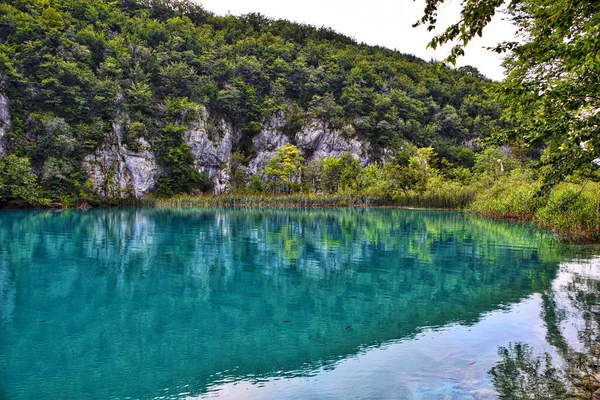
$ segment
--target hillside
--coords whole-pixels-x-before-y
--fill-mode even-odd
[[[408,144],[435,148],[437,161],[444,159],[455,166],[472,167],[478,139],[487,136],[499,127],[500,109],[485,92],[493,83],[468,66],[456,70],[383,48],[364,45],[331,30],[270,19],[254,14],[241,17],[215,15],[188,1],[150,0],[143,2],[131,0],[0,0],[0,155],[13,154],[33,170],[44,197],[51,199],[86,197],[81,192],[90,189],[102,198],[205,191],[224,192],[230,187],[232,154],[247,173],[263,178],[265,166],[278,147],[291,142],[308,162],[349,152],[364,165],[377,161],[401,159]]]

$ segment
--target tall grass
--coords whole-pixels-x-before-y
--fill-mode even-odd
[[[453,192],[433,191],[428,191],[424,193],[411,192],[399,194],[395,196],[386,196],[367,194],[323,194],[307,193],[284,195],[256,194],[191,195],[179,195],[167,198],[151,196],[137,199],[127,199],[122,201],[121,205],[132,205],[146,207],[207,207],[211,206],[234,207],[297,207],[301,208],[310,207],[406,207],[452,209],[461,209],[467,206],[473,198],[473,193],[466,190],[458,190]]]
[[[163,198],[150,196],[138,199],[133,199],[125,200],[124,204],[151,207],[206,207],[210,206],[233,207],[314,207],[322,207],[353,206],[361,204],[361,199],[348,195],[327,195],[305,194],[277,195],[247,194],[225,194],[223,195],[180,195],[167,198]]]
[[[476,187],[463,186],[456,182],[438,180],[435,184],[429,185],[426,191],[422,193],[413,191],[396,193],[393,198],[394,205],[404,207],[426,208],[439,209],[463,209],[468,208],[473,201],[477,191]]]
[[[563,238],[574,241],[600,241],[600,184],[589,182],[583,185],[569,184],[561,184],[552,190],[545,204],[536,211],[535,220],[539,226],[553,231]]]
[[[122,204],[149,207],[295,207],[299,208],[322,207],[404,207],[438,209],[467,209],[475,215],[489,218],[531,221],[541,228],[556,233],[563,241],[588,242],[600,242],[600,184],[591,182],[583,183],[563,183],[553,188],[549,193],[541,194],[542,183],[531,170],[517,169],[498,179],[492,184],[477,181],[467,186],[449,180],[434,180],[424,192],[398,190],[389,194],[382,190],[365,193],[349,193],[327,194],[304,193],[285,195],[261,194],[182,195],[166,198],[149,196],[144,198],[123,200]]]
[[[600,242],[600,184],[592,182],[570,183],[563,183],[552,188],[549,193],[540,194],[541,182],[535,178],[531,172],[520,170],[516,170],[508,176],[501,178],[491,187],[478,194],[470,207],[471,211],[476,215],[501,219],[514,219],[533,222],[540,228],[554,232],[564,241],[581,242]]]
[[[510,175],[503,177],[496,181],[492,186],[477,193],[473,202],[470,206],[470,210],[474,213],[481,216],[500,219],[506,219],[529,220],[533,219],[537,210],[542,205],[543,200],[539,195],[541,188],[541,182],[534,177],[531,171],[518,169],[513,171]]]

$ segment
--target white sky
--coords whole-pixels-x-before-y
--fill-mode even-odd
[[[432,35],[424,27],[412,28],[412,24],[422,16],[424,0],[304,0],[300,1],[278,0],[196,0],[209,10],[219,14],[229,13],[236,15],[258,12],[269,17],[284,19],[317,26],[326,26],[351,37],[358,41],[373,45],[378,45],[397,50],[403,53],[413,54],[426,60],[433,58],[443,60],[450,50],[447,46],[436,51],[425,48]],[[467,48],[464,56],[457,62],[457,66],[470,65],[477,67],[487,77],[500,81],[504,75],[500,56],[482,48],[486,46],[491,47],[504,40],[513,40],[515,28],[500,15],[496,15],[491,24],[485,29],[483,38],[474,39]],[[451,0],[439,10],[438,26],[443,27],[457,21],[460,8],[460,0]]]

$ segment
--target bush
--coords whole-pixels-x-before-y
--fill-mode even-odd
[[[535,218],[539,225],[549,229],[568,239],[586,241],[600,240],[600,184],[594,183],[589,183],[584,186],[572,184],[562,184],[554,188],[551,192],[545,205],[537,211]]]
[[[19,205],[44,205],[49,203],[49,201],[41,197],[41,191],[37,181],[36,175],[32,172],[30,160],[25,157],[21,157],[11,154],[0,160],[0,200]]]
[[[494,185],[477,193],[474,201],[470,208],[475,213],[482,216],[497,218],[503,218],[527,220],[533,219],[538,208],[543,203],[543,198],[539,195],[541,187],[541,182],[536,179],[531,171],[518,168],[507,175],[499,178]]]

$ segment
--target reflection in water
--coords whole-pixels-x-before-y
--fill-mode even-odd
[[[545,293],[555,278],[559,263],[570,255],[546,236],[522,226],[479,220],[454,212],[393,210],[185,209],[118,209],[81,212],[2,212],[0,216],[0,398],[54,398],[75,397],[108,398],[199,395],[229,382],[243,381],[261,385],[273,379],[293,384],[295,377],[317,377],[367,352],[382,361],[387,346],[404,345],[415,363],[421,351],[424,369],[433,368],[439,357],[432,346],[423,344],[423,335],[477,328],[479,338],[495,347],[503,333],[484,324],[499,310],[510,317],[518,304],[543,304],[537,293]],[[441,383],[437,375],[422,379],[415,393]],[[347,375],[347,380],[361,379],[362,368]],[[402,369],[402,356],[386,372]],[[515,315],[505,326],[523,326]],[[328,387],[332,393],[341,380],[333,379]],[[454,340],[478,340],[467,333]],[[316,393],[328,389],[315,384]],[[379,392],[394,398],[396,393]]]
[[[547,352],[541,355],[535,353],[536,347],[531,345],[529,339],[522,341],[518,339],[507,347],[500,347],[499,353],[502,358],[491,370],[494,385],[503,398],[512,399],[593,399],[600,398],[600,258],[566,263],[561,266],[559,275],[552,285],[543,295],[543,316],[547,333],[547,339],[562,362],[553,361],[552,356]]]

